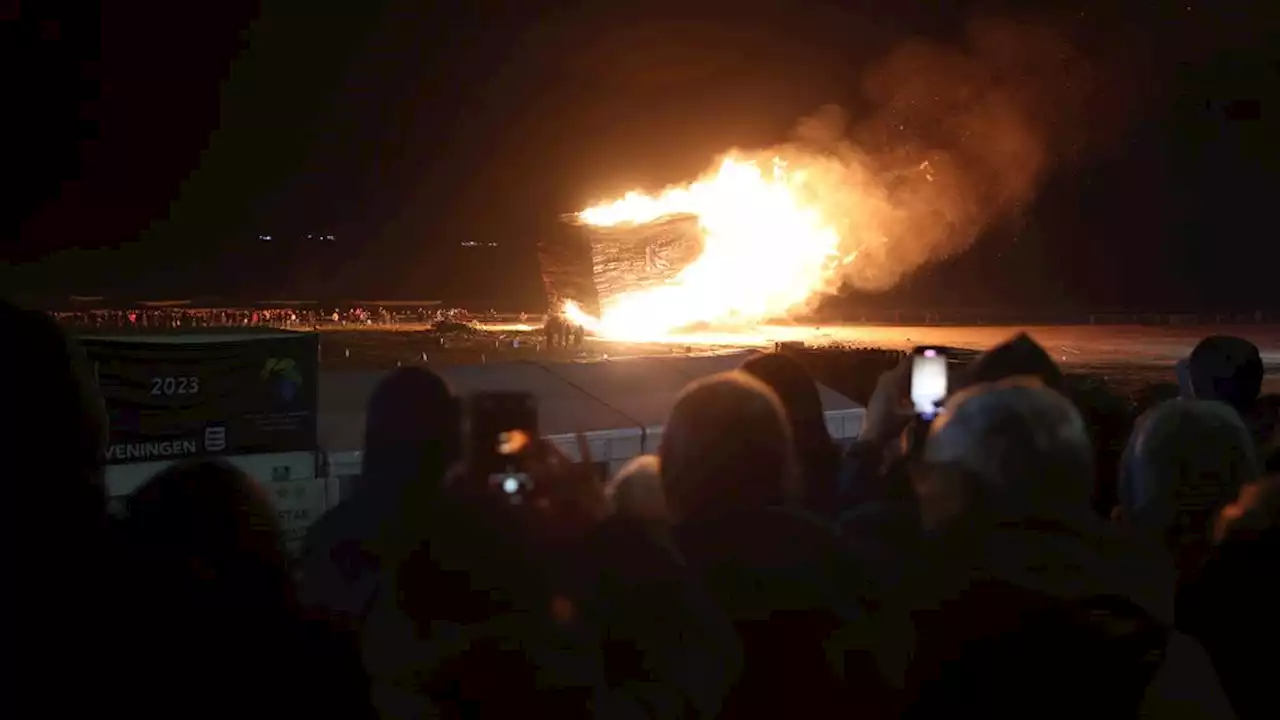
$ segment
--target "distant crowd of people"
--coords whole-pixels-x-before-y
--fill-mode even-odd
[[[197,329],[204,328],[234,328],[273,327],[291,329],[307,329],[325,326],[352,327],[372,325],[463,323],[494,320],[499,316],[493,309],[485,313],[475,313],[459,308],[416,308],[356,307],[325,309],[307,306],[268,308],[218,308],[150,307],[126,309],[99,309],[53,313],[60,323],[80,331]]]
[[[301,560],[288,559],[269,499],[252,479],[218,460],[173,465],[133,492],[118,519],[107,514],[104,493],[105,414],[81,352],[48,315],[0,304],[10,426],[0,437],[12,471],[11,626],[5,645],[14,660],[10,699],[17,713],[190,717],[906,718],[1277,717],[1274,682],[1280,584],[1274,583],[1280,506],[1274,398],[1261,395],[1263,367],[1258,349],[1242,338],[1207,337],[1184,364],[1183,396],[1154,403],[1132,427],[1100,427],[1045,351],[1027,336],[1016,336],[955,371],[943,412],[927,424],[911,410],[907,362],[879,377],[859,440],[844,453],[828,437],[816,384],[790,356],[772,353],[688,385],[669,413],[657,455],[639,457],[606,483],[537,440],[522,454],[520,502],[473,463],[465,401],[426,367],[401,368],[386,376],[368,401],[362,475],[357,490],[310,528]]]

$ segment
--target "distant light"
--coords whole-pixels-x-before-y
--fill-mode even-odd
[[[498,247],[498,243],[496,242],[489,242],[488,245],[490,247]]]
[[[335,236],[331,235],[327,235],[326,237],[325,235],[325,239],[331,241],[335,240]]]
[[[270,235],[260,235],[259,238],[262,241],[270,241],[272,240],[272,236]]]

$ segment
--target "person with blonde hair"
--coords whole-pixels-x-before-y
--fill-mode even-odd
[[[743,371],[717,374],[690,384],[677,400],[665,428],[660,449],[663,489],[671,512],[679,518],[780,505],[796,501],[800,493],[799,472],[790,428],[783,407],[774,392],[764,383]]]
[[[621,516],[642,521],[664,522],[669,518],[661,482],[661,464],[656,455],[641,455],[631,460],[612,478],[605,485],[604,493],[615,513]]]
[[[793,712],[797,696],[830,714],[882,713],[888,701],[882,674],[870,649],[881,617],[872,622],[867,611],[868,577],[830,525],[800,508],[801,480],[791,428],[781,403],[769,386],[741,370],[711,376],[688,385],[678,400],[666,425],[660,451],[662,486],[670,511],[674,544],[731,622],[743,644],[744,669],[725,702],[723,716],[772,716]]]

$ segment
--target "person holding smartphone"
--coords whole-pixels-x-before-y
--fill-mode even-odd
[[[462,494],[525,527],[531,541],[557,544],[586,531],[606,514],[608,505],[600,485],[590,470],[592,466],[589,449],[584,437],[579,436],[580,462],[575,463],[539,436],[537,398],[525,392],[484,392],[472,395],[467,402],[467,450],[464,462],[454,475],[460,479],[454,484]]]
[[[903,358],[897,366],[881,376],[867,406],[863,429],[858,439],[846,454],[840,474],[840,491],[844,508],[852,509],[861,502],[890,500],[913,502],[902,461],[922,442],[934,417],[943,410],[946,396],[970,385],[996,381],[1019,376],[1032,376],[1058,392],[1065,389],[1064,376],[1047,352],[1026,333],[1019,333],[1008,340],[988,350],[960,372],[953,371],[946,348],[921,346]]]

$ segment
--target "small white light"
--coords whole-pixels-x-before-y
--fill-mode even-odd
[[[508,494],[514,494],[518,492],[519,488],[519,483],[517,479],[513,477],[504,479],[502,487],[504,492]]]

